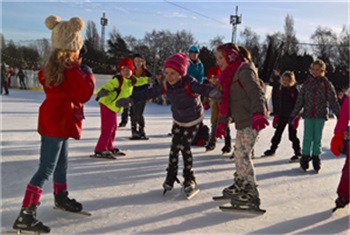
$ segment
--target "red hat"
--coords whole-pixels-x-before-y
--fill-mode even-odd
[[[134,73],[135,68],[134,67],[133,62],[131,58],[122,58],[119,63],[119,73],[122,69],[122,67],[126,66]]]
[[[220,68],[218,66],[214,66],[210,68],[208,72],[208,79],[210,79],[214,77],[217,77],[218,78],[220,74]]]
[[[178,72],[183,78],[186,75],[187,71],[187,67],[188,67],[190,63],[187,57],[184,53],[178,53],[174,55],[167,58],[164,64],[164,69],[167,68],[171,68]]]

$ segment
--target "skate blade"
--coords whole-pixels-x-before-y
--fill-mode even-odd
[[[144,138],[138,137],[130,137],[129,140],[149,140],[149,138],[148,137]]]
[[[267,211],[263,209],[255,209],[245,208],[229,206],[220,206],[219,209],[224,212],[230,212],[239,214],[256,215],[261,215],[265,213]]]
[[[57,207],[53,207],[53,209],[58,210],[65,212],[71,213],[74,214],[78,214],[87,216],[91,216],[92,214],[90,212],[84,211],[74,212],[70,211]]]
[[[231,198],[223,196],[215,196],[211,198],[215,201],[217,201],[230,200]]]
[[[189,200],[199,193],[200,191],[200,189],[196,189],[196,190],[190,193],[184,193],[186,194],[186,198]]]
[[[11,235],[26,234],[47,234],[43,232],[39,232],[24,230],[17,230],[15,231],[7,231],[3,234],[6,235]]]
[[[88,157],[92,158],[101,159],[111,160],[115,160],[118,158],[114,157],[100,157],[95,155],[91,155]]]
[[[126,156],[126,153],[124,152],[118,152],[113,154],[115,156]]]

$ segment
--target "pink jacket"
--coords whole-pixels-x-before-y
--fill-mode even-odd
[[[340,111],[338,120],[334,130],[334,134],[343,133],[347,130],[348,124],[350,119],[350,115],[349,111],[350,107],[349,108],[350,104],[349,92],[347,92],[347,96],[342,106]]]

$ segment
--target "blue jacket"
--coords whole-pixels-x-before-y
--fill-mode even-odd
[[[160,96],[162,94],[166,94],[168,99],[171,104],[171,109],[173,117],[174,122],[180,126],[189,127],[197,124],[201,122],[204,118],[204,111],[201,100],[199,95],[209,97],[209,93],[215,89],[215,88],[211,86],[198,83],[193,77],[189,76],[185,76],[177,83],[172,86],[168,83],[159,84],[147,90],[133,94],[131,97],[135,103],[139,101],[146,100]],[[197,96],[195,97],[191,96],[190,94]],[[186,83],[188,87],[186,89]]]
[[[194,63],[191,59],[190,61],[190,65],[188,67],[187,71],[187,75],[189,75],[195,78],[199,83],[203,83],[204,75],[204,67],[202,62],[199,59],[195,62]]]

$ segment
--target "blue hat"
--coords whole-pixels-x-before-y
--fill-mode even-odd
[[[193,47],[192,45],[189,49],[189,52],[192,52],[199,53],[200,51],[198,47],[193,45]]]

